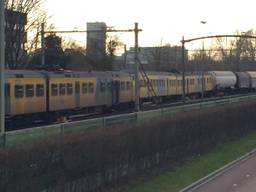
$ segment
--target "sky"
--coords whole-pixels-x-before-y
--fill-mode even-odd
[[[243,32],[252,29],[256,29],[256,1],[254,0],[176,0],[99,0],[94,0],[90,1],[86,0],[45,0],[45,7],[51,17],[51,22],[60,30],[64,30],[81,29],[86,30],[86,22],[105,22],[108,26],[112,26],[116,29],[129,29],[134,28],[134,23],[138,21],[139,27],[144,31],[139,34],[139,42],[140,46],[156,46],[162,44],[180,45],[180,41],[182,37],[189,38],[208,35],[227,34],[233,34],[237,30]],[[117,36],[129,46],[133,46],[133,34],[122,33],[118,33]],[[86,43],[86,34],[76,34],[71,37],[76,39],[81,43]],[[202,24],[201,21],[206,21],[206,24]]]

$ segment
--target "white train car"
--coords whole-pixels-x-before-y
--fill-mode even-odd
[[[230,71],[210,71],[209,73],[212,77],[213,83],[215,90],[221,90],[230,89],[234,89],[237,81],[237,77],[236,77],[235,73],[234,73]]]

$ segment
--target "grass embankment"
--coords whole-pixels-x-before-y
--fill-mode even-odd
[[[147,181],[138,181],[131,184],[124,192],[173,192],[178,191],[190,184],[212,172],[232,161],[240,157],[250,151],[256,148],[256,132],[253,133],[244,137],[239,140],[231,142],[228,142],[223,145],[218,147],[211,152],[208,153],[201,156],[194,157],[188,162],[181,166],[177,166],[171,170],[167,171],[163,171],[161,174],[154,178]]]

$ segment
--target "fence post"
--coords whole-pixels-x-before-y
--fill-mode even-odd
[[[106,120],[104,116],[102,119],[103,120],[102,123],[103,128],[107,127],[106,126]]]
[[[0,137],[0,148],[5,148],[6,144],[5,141],[6,143],[5,134],[1,134]]]

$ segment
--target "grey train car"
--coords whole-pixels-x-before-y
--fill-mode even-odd
[[[249,75],[250,81],[250,88],[252,89],[256,89],[256,72],[252,71],[249,71],[245,72]]]
[[[240,90],[244,90],[244,91],[249,89],[250,85],[250,75],[246,72],[237,72],[235,73],[237,77],[237,79],[236,88]]]

